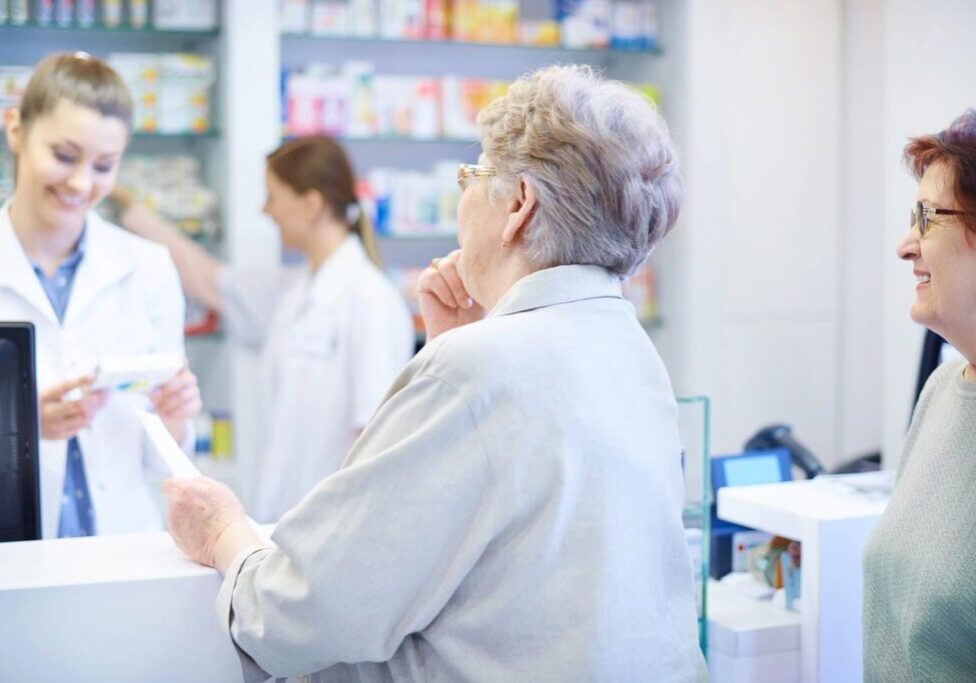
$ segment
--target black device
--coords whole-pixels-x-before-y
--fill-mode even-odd
[[[38,444],[38,408],[35,377],[34,328],[30,323],[0,322],[0,542],[34,540],[41,538],[41,525]]]
[[[780,448],[784,448],[788,450],[793,463],[803,471],[809,480],[825,472],[825,469],[813,453],[792,436],[791,428],[784,424],[775,424],[763,428],[747,441],[743,448],[747,451]]]

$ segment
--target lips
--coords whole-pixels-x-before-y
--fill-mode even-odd
[[[86,207],[86,197],[83,195],[73,195],[64,193],[50,187],[49,191],[61,207],[66,210],[75,211]]]

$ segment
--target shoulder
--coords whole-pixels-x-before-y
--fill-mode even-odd
[[[962,373],[967,361],[963,360],[955,360],[941,365],[931,374],[924,386],[913,412],[911,422],[897,468],[897,477],[899,481],[913,458],[913,453],[919,448],[925,448],[926,435],[953,411],[952,395],[955,378]]]
[[[534,331],[533,318],[539,317],[529,314],[490,317],[446,332],[423,348],[418,356],[426,372],[439,377],[452,384],[461,385],[474,381],[487,388],[496,384],[506,384],[515,372],[525,379],[526,373],[538,372],[547,365],[536,361],[535,356],[541,346],[532,340],[539,337]]]
[[[920,395],[916,412],[916,417],[923,412],[936,396],[950,389],[956,377],[961,375],[967,363],[963,358],[943,363],[933,371],[926,382]]]

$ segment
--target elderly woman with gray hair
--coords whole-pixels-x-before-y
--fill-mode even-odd
[[[676,406],[667,372],[621,292],[621,279],[633,272],[675,222],[681,194],[677,160],[664,123],[645,98],[620,83],[602,80],[584,66],[549,67],[518,81],[479,115],[483,152],[478,164],[459,169],[458,250],[425,269],[418,285],[430,342],[403,371],[342,466],[283,517],[267,546],[252,533],[240,504],[226,488],[208,479],[168,480],[171,531],[179,547],[198,562],[217,567],[225,576],[218,606],[250,679],[313,673],[313,680],[402,681],[694,681],[707,677],[698,644],[693,579],[681,521],[683,491]]]

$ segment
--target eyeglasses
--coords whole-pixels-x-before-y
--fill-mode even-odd
[[[468,185],[469,179],[477,177],[489,177],[497,175],[497,170],[493,167],[485,165],[471,164],[467,164],[461,163],[458,168],[457,182],[461,190],[464,191]]]
[[[925,237],[929,229],[929,217],[935,215],[972,215],[974,212],[937,208],[925,206],[922,201],[918,201],[911,212],[910,229],[914,228],[917,224],[919,230],[919,234],[921,238]]]

